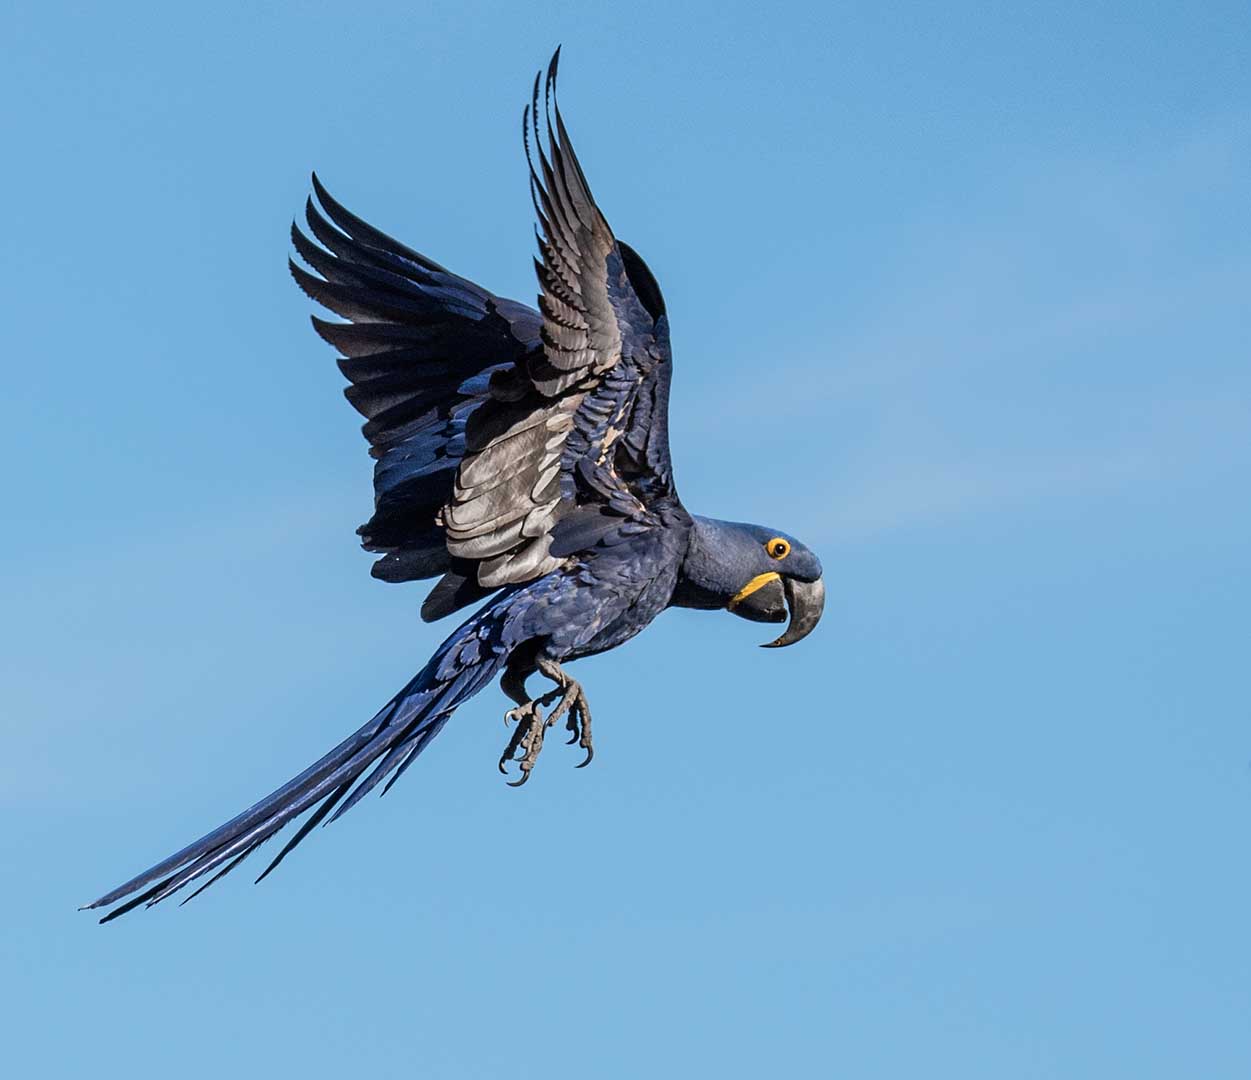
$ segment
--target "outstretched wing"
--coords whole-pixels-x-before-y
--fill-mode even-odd
[[[449,271],[369,225],[334,200],[314,174],[313,185],[317,200],[308,199],[304,215],[315,243],[293,223],[291,236],[297,253],[320,277],[290,261],[290,271],[305,294],[350,322],[311,321],[319,335],[342,353],[338,366],[351,383],[344,395],[366,419],[363,431],[374,458],[375,513],[358,531],[366,549],[383,554],[373,565],[372,575],[391,582],[433,577],[453,568],[442,525],[436,519],[451,495],[456,470],[464,454],[466,418],[487,399],[491,374],[513,366],[529,352],[541,352],[539,314],[528,307],[500,298]]]
[[[674,499],[666,427],[670,359],[664,303],[650,271],[630,248],[616,240],[593,200],[554,98],[559,49],[544,78],[538,76],[524,120],[532,189],[540,226],[540,312],[494,295],[371,227],[332,199],[314,176],[320,211],[310,198],[305,214],[316,244],[293,226],[295,250],[320,278],[292,263],[292,272],[304,292],[349,322],[313,321],[318,333],[343,354],[339,365],[352,384],[345,394],[367,421],[363,429],[375,459],[375,516],[359,530],[366,548],[382,553],[372,572],[383,580],[400,581],[443,575],[423,606],[423,617],[436,619],[505,585],[531,580],[558,567],[564,558],[610,540],[624,520],[649,520],[657,499]]]
[[[643,261],[627,246],[617,241],[591,194],[554,96],[559,50],[546,71],[542,120],[539,113],[540,77],[536,77],[532,101],[523,118],[532,192],[539,225],[542,353],[532,354],[499,381],[523,388],[516,401],[489,401],[469,420],[467,450],[445,518],[450,553],[478,561],[478,582],[488,587],[528,580],[612,532],[623,519],[649,519],[656,501],[674,498],[667,434],[667,408],[671,367],[667,320],[659,289]]]

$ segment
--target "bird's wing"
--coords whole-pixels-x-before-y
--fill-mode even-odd
[[[498,379],[513,390],[489,401],[469,419],[466,455],[459,467],[453,496],[444,514],[449,549],[453,556],[477,561],[477,582],[488,587],[520,582],[555,568],[562,558],[588,546],[627,520],[647,520],[655,500],[674,496],[667,435],[667,409],[671,368],[667,320],[659,288],[645,264],[628,246],[617,241],[592,196],[554,97],[559,50],[548,68],[543,88],[544,110],[539,116],[540,77],[523,121],[538,228],[542,349]]]
[[[330,322],[313,316],[315,331],[342,354],[338,367],[351,383],[344,395],[367,420],[362,429],[374,458],[375,513],[358,531],[366,549],[383,554],[373,565],[373,576],[390,582],[433,577],[452,568],[443,528],[435,519],[451,495],[455,472],[463,456],[466,417],[486,400],[491,373],[511,367],[529,352],[541,351],[539,314],[531,308],[500,298],[449,271],[364,222],[331,197],[314,174],[313,185],[317,200],[308,199],[304,215],[315,243],[293,223],[291,236],[297,254],[319,277],[290,261],[290,271],[303,292],[348,322]]]
[[[305,214],[316,243],[293,227],[294,248],[319,277],[292,263],[295,280],[308,295],[349,322],[313,321],[319,335],[341,351],[349,401],[368,419],[363,429],[375,459],[375,515],[359,530],[367,549],[383,553],[372,570],[375,576],[396,582],[443,575],[423,605],[423,617],[436,619],[501,587],[533,579],[556,568],[565,557],[612,538],[626,522],[646,522],[655,499],[673,495],[667,434],[670,356],[663,300],[649,269],[629,247],[616,240],[591,195],[554,98],[558,52],[525,111],[526,146],[539,225],[541,312],[495,296],[365,223],[333,200],[317,180]]]

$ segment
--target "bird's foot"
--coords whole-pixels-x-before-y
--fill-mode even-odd
[[[564,715],[566,719],[565,729],[570,733],[567,745],[577,743],[586,753],[585,759],[576,767],[581,769],[590,763],[594,755],[591,727],[591,714],[588,700],[580,684],[569,676],[555,663],[541,661],[539,667],[544,674],[558,682],[558,688],[546,696],[550,698],[559,693],[561,699],[548,718],[548,725],[553,724]]]
[[[591,732],[591,714],[586,696],[579,683],[571,678],[554,661],[539,660],[538,669],[558,685],[542,697],[525,700],[524,677],[508,675],[501,685],[519,704],[505,714],[505,724],[515,723],[516,727],[498,763],[499,772],[506,774],[509,762],[516,762],[522,775],[509,786],[520,787],[527,782],[542,749],[547,729],[564,717],[566,730],[570,733],[569,744],[577,743],[586,753],[585,759],[576,767],[581,768],[590,763],[594,755]],[[554,704],[555,708],[545,718],[543,710]]]
[[[545,698],[531,700],[505,713],[505,724],[513,723],[517,725],[498,763],[499,772],[506,775],[508,762],[518,761],[521,775],[518,780],[511,782],[509,786],[520,787],[526,783],[542,748],[546,729],[555,721],[543,717],[542,706],[548,704],[549,693]]]

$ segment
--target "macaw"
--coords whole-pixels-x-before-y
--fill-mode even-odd
[[[589,764],[593,751],[590,708],[583,687],[566,670],[571,661],[617,648],[671,606],[724,611],[758,622],[790,624],[768,647],[790,646],[812,632],[825,605],[821,563],[812,551],[783,530],[696,516],[685,508],[675,487],[667,434],[671,360],[668,320],[660,288],[641,256],[614,235],[591,194],[556,101],[557,50],[523,112],[523,138],[538,228],[538,309],[496,296],[370,226],[331,197],[314,174],[305,214],[311,238],[292,224],[294,250],[313,273],[290,260],[290,271],[305,294],[347,322],[312,320],[317,333],[340,352],[348,400],[366,419],[363,429],[374,459],[375,514],[359,531],[366,549],[380,554],[371,574],[389,583],[439,577],[421,608],[430,622],[481,600],[484,604],[452,632],[417,675],[365,725],[293,779],[230,821],[86,906],[112,908],[100,922],[160,901],[213,872],[193,897],[306,811],[313,811],[257,880],[267,876],[318,823],[336,820],[385,778],[388,789],[438,733],[457,708],[495,679],[515,705],[506,716],[515,726],[499,761],[500,772],[515,763],[520,787],[532,776],[547,730],[561,720]],[[534,673],[555,684],[539,696],[525,688]]]

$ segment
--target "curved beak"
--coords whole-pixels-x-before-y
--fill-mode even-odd
[[[785,632],[776,639],[761,646],[771,648],[788,646],[806,637],[816,626],[822,616],[825,599],[825,591],[822,577],[813,582],[804,582],[786,578],[783,583],[786,602],[790,615],[790,622]]]

